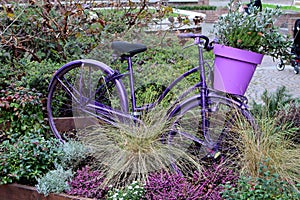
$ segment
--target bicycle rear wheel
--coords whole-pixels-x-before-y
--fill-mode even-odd
[[[169,143],[173,148],[184,149],[186,153],[197,162],[204,162],[211,159],[215,160],[221,158],[230,158],[229,160],[234,163],[236,159],[239,159],[240,151],[242,147],[240,136],[246,132],[243,131],[255,131],[257,130],[255,122],[250,113],[247,109],[242,109],[236,101],[226,98],[210,96],[207,100],[207,106],[205,112],[206,119],[204,128],[202,125],[203,120],[201,116],[202,104],[198,95],[176,107],[171,116],[173,119],[173,125],[169,140]]]
[[[77,60],[66,64],[55,73],[50,83],[47,102],[47,108],[49,124],[55,136],[62,141],[66,140],[70,137],[75,137],[76,132],[78,131],[109,120],[110,115],[110,111],[128,112],[128,105],[126,93],[122,80],[110,79],[114,71],[103,63],[93,60]]]

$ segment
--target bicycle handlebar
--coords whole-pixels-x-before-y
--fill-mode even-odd
[[[215,43],[213,42],[209,43],[209,38],[206,36],[201,34],[187,33],[183,33],[176,35],[180,38],[187,38],[200,39],[194,43],[200,44],[200,40],[202,39],[205,40],[204,47],[207,51],[209,51],[213,49],[213,47],[212,43]]]

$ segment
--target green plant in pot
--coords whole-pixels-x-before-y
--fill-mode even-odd
[[[290,54],[290,48],[292,44],[289,38],[279,32],[279,28],[274,23],[276,20],[282,13],[279,8],[271,9],[266,8],[261,11],[254,7],[249,8],[250,14],[243,12],[239,9],[242,5],[231,0],[228,6],[229,10],[226,15],[220,16],[214,27],[214,32],[218,40],[219,44],[215,45],[214,52],[216,56],[215,65],[215,71],[214,88],[226,92],[242,95],[244,94],[255,70],[257,64],[260,64],[264,55],[268,55],[274,58],[281,58],[286,59]],[[232,66],[236,66],[236,71],[224,68],[225,64]],[[247,70],[242,63],[243,59],[251,69]],[[229,57],[239,61],[235,64],[228,60]],[[220,57],[227,59],[224,61],[219,60]],[[228,77],[223,77],[223,74],[228,75]],[[232,79],[238,78],[237,82]]]

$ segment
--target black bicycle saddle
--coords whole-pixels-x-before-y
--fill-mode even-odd
[[[147,48],[144,44],[134,43],[130,43],[122,41],[114,41],[111,46],[115,53],[122,56],[127,56],[131,57],[138,53],[143,52],[147,50]]]

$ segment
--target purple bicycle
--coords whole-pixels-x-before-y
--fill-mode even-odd
[[[183,38],[190,38],[194,39],[193,45],[198,45],[199,61],[200,65],[184,73],[173,81],[161,94],[155,102],[140,106],[136,105],[135,89],[133,72],[132,57],[138,53],[146,51],[147,47],[142,44],[136,44],[118,41],[112,43],[112,49],[120,54],[120,59],[127,62],[127,73],[121,73],[98,61],[88,59],[71,61],[60,68],[54,75],[49,86],[48,100],[47,105],[49,121],[52,130],[56,137],[62,141],[67,140],[69,136],[65,134],[70,128],[77,131],[91,127],[96,124],[100,125],[104,123],[113,125],[116,123],[132,123],[138,126],[144,123],[140,117],[140,113],[146,113],[156,107],[176,85],[186,77],[197,72],[200,74],[199,81],[184,92],[164,117],[171,122],[168,134],[162,135],[162,142],[184,148],[192,154],[202,158],[207,157],[216,158],[229,153],[232,156],[237,149],[231,144],[233,136],[239,136],[242,122],[254,130],[256,126],[255,122],[247,108],[247,101],[246,97],[229,94],[214,90],[208,87],[206,79],[205,67],[207,63],[203,59],[203,51],[213,49],[213,43],[209,41],[209,38],[200,34],[190,34],[179,34],[178,37]],[[122,81],[125,77],[129,77],[130,94],[128,95],[125,86]],[[191,97],[191,91],[196,92]]]

